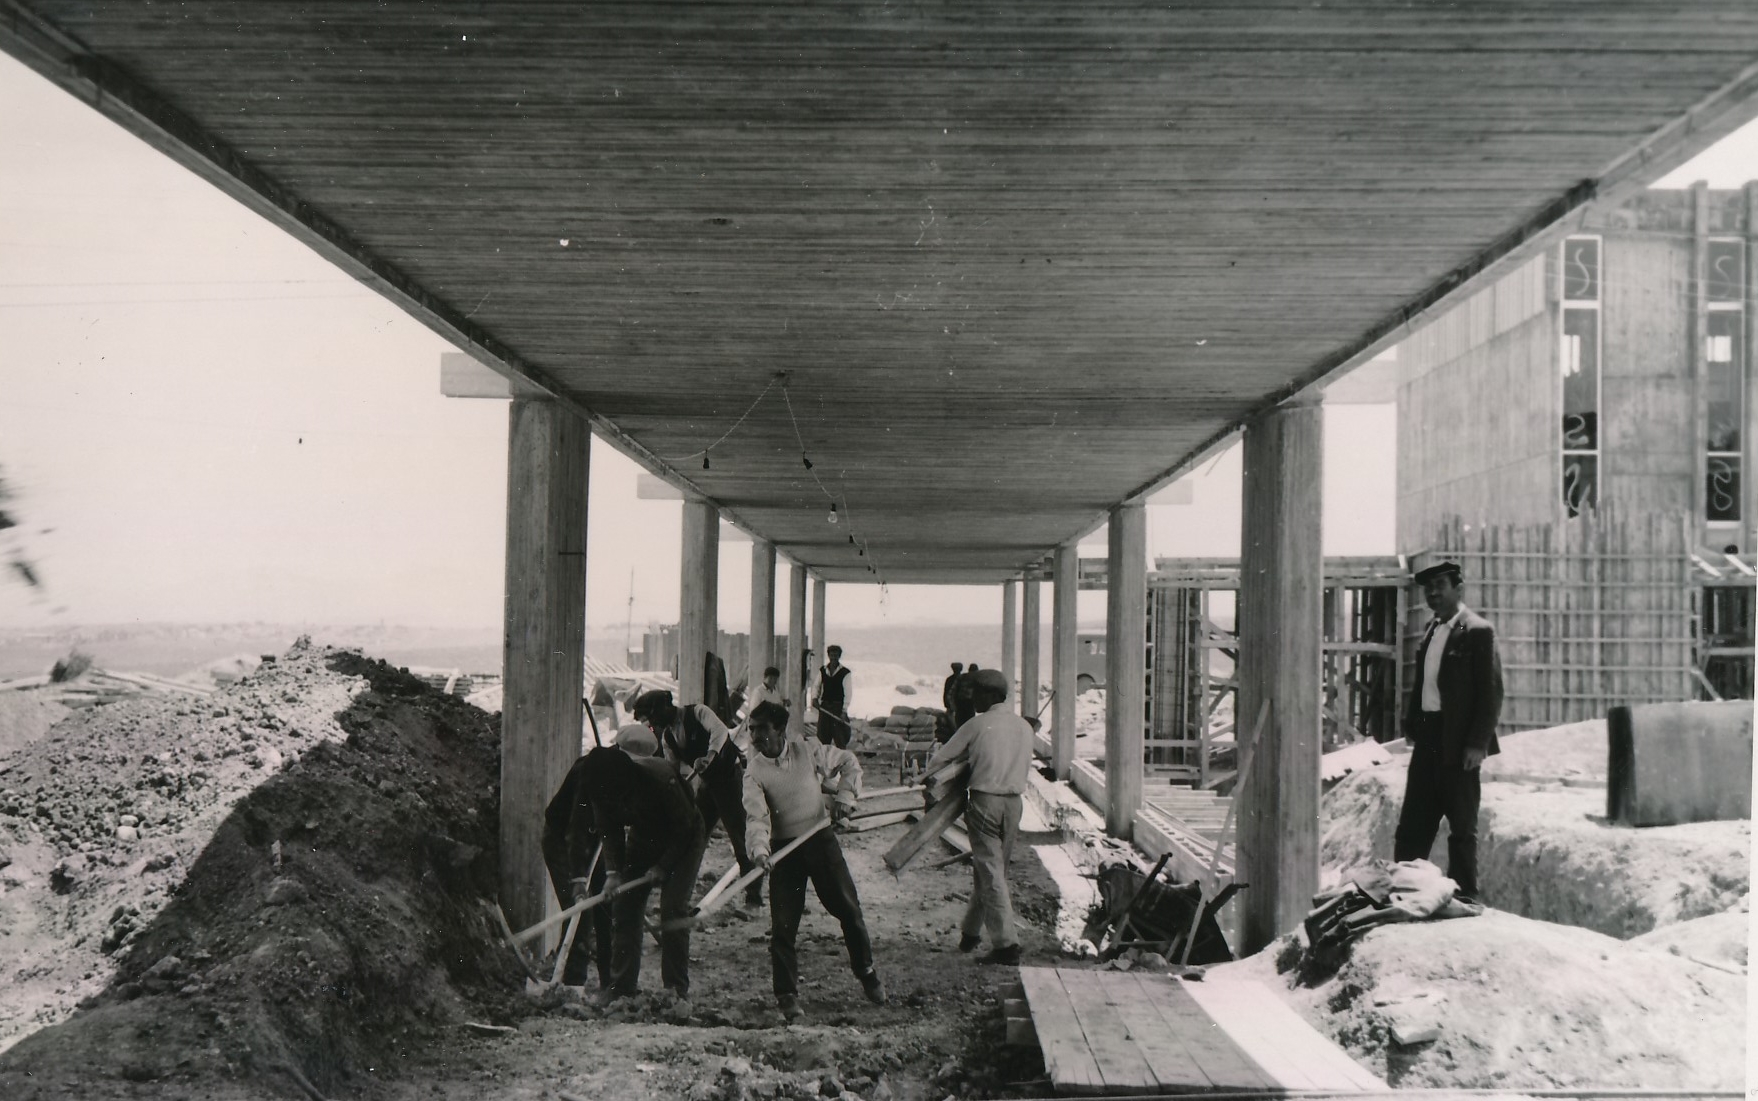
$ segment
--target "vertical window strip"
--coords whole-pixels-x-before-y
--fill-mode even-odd
[[[1736,238],[1711,238],[1707,243],[1705,300],[1707,304],[1706,345],[1704,352],[1706,479],[1704,487],[1704,517],[1710,523],[1738,523],[1742,520],[1743,450],[1748,381],[1746,377],[1749,351],[1745,346],[1745,284],[1744,241]]]
[[[1600,454],[1601,353],[1602,241],[1598,236],[1567,237],[1562,244],[1560,271],[1562,311],[1560,362],[1562,377],[1561,495],[1569,517],[1597,504]]]

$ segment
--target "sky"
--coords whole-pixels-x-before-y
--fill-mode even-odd
[[[440,397],[437,366],[447,343],[271,225],[11,59],[0,55],[0,460],[20,527],[0,534],[0,558],[18,551],[38,568],[40,588],[0,580],[0,627],[142,622],[382,623],[495,630],[501,620],[507,403]],[[636,498],[636,465],[595,438],[589,518],[588,623],[593,630],[677,619],[680,504]],[[1326,407],[1324,544],[1328,554],[1392,554],[1396,421],[1391,406]],[[1149,556],[1238,554],[1240,455],[1236,445],[1149,505]],[[831,586],[832,624],[999,621],[1000,597],[991,587]],[[1755,174],[1758,125],[1750,126],[1663,182],[1734,186]],[[732,631],[748,625],[749,544],[728,528],[721,552],[721,625]],[[1081,619],[1103,619],[1103,593],[1082,593]],[[1103,529],[1082,545],[1085,555],[1104,554]]]

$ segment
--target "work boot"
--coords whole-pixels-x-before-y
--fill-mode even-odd
[[[884,985],[874,969],[858,977],[868,1001],[877,1006],[883,1006],[887,1004],[888,1000]]]
[[[1008,966],[1017,966],[1022,960],[1022,950],[1020,945],[1014,944],[1008,946],[996,948],[979,958],[979,963]]]
[[[969,953],[975,950],[981,943],[981,936],[977,934],[963,934],[959,941],[958,948],[961,953]]]
[[[762,881],[758,880],[747,887],[745,891],[745,905],[750,908],[759,909],[764,905],[762,889]]]
[[[796,997],[792,995],[777,995],[777,1006],[785,1021],[791,1023],[797,1021],[804,1015]]]

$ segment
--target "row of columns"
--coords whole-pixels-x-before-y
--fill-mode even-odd
[[[1315,401],[1296,401],[1261,415],[1246,426],[1236,721],[1242,759],[1254,763],[1237,792],[1239,879],[1249,883],[1242,923],[1243,948],[1254,951],[1299,921],[1317,884],[1317,813],[1322,687],[1321,412]],[[552,901],[541,852],[541,812],[578,751],[582,721],[589,426],[572,411],[548,399],[520,398],[511,403],[509,439],[501,811],[501,896],[510,920],[521,927],[539,921]],[[1128,839],[1142,799],[1146,727],[1146,513],[1139,502],[1118,505],[1109,516],[1106,653],[1106,822],[1109,833]],[[704,688],[704,658],[717,637],[719,513],[707,502],[686,499],[683,511],[680,626],[679,703],[700,702]],[[1078,551],[1072,543],[1055,551],[1052,570],[1051,766],[1058,779],[1069,778],[1075,757]],[[1024,631],[1018,622],[1019,581],[1004,584],[1002,672],[1020,683],[1021,714],[1037,714],[1041,617],[1039,582],[1024,581]],[[758,682],[773,646],[776,548],[761,540],[752,547],[750,679]],[[806,691],[807,569],[794,562],[789,573],[787,683],[795,713],[803,715]],[[826,584],[815,579],[810,627],[813,652],[826,648]],[[1257,716],[1267,700],[1267,719],[1251,745]]]

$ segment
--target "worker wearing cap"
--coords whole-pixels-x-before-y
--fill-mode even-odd
[[[1441,562],[1414,575],[1434,616],[1418,648],[1415,664],[1418,676],[1405,713],[1404,735],[1413,748],[1407,770],[1406,792],[1395,834],[1394,860],[1427,859],[1443,816],[1449,827],[1447,872],[1464,898],[1476,900],[1480,886],[1477,876],[1477,822],[1481,795],[1480,768],[1486,757],[1500,752],[1496,734],[1503,697],[1503,678],[1492,625],[1462,604],[1463,576],[1457,563]]]
[[[985,963],[1016,965],[1021,957],[1007,871],[1017,837],[1032,758],[1033,733],[1029,724],[1005,704],[1009,693],[1006,677],[998,670],[984,669],[966,674],[976,714],[934,753],[927,768],[930,773],[942,765],[968,759],[968,803],[964,818],[971,845],[973,889],[961,926],[960,951],[969,952],[979,946],[984,928],[988,931],[992,950],[982,958]]]
[[[717,823],[724,825],[742,876],[753,867],[747,852],[743,803],[743,767],[746,753],[716,714],[703,703],[677,707],[669,690],[657,689],[640,694],[632,704],[633,718],[648,725],[658,739],[662,754],[688,776],[705,829],[711,835]],[[745,900],[748,906],[762,905],[762,884],[754,880],[746,889]]]
[[[626,727],[618,735],[618,748],[596,747],[585,756],[582,788],[597,834],[602,840],[606,877],[601,889],[615,892],[623,882],[657,871],[660,891],[662,983],[680,998],[689,994],[689,908],[705,845],[705,832],[691,792],[671,762],[652,754],[651,733]],[[637,993],[646,903],[652,884],[627,890],[612,901],[612,948],[609,972],[611,995],[619,997]]]
[[[852,735],[849,717],[853,694],[852,671],[840,663],[842,651],[839,645],[831,645],[826,648],[827,664],[820,669],[816,705],[818,716],[818,740],[824,744],[832,744],[839,748],[846,748]]]
[[[825,795],[833,795],[831,818],[837,821],[852,815],[861,789],[861,766],[850,751],[807,739],[802,728],[789,729],[789,714],[780,704],[768,701],[753,711],[748,724],[755,750],[744,777],[744,806],[748,818],[747,837],[755,861],[770,872],[772,982],[778,1005],[787,1020],[798,1019],[796,938],[809,880],[824,910],[840,922],[850,965],[870,1002],[885,1005],[886,993],[874,967],[871,944],[855,885],[834,832],[821,828],[779,861],[771,862],[771,852],[800,837],[826,818]]]

